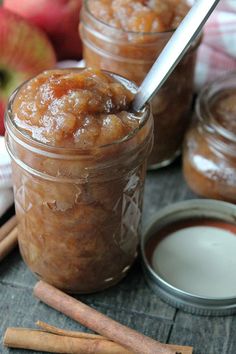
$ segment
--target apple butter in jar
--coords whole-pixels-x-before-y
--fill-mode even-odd
[[[186,0],[85,0],[82,12],[80,31],[83,44],[83,53],[87,66],[97,67],[117,73],[133,81],[140,85],[151,67],[181,21],[190,9]],[[152,106],[154,118],[154,145],[148,164],[150,169],[165,166],[172,162],[180,153],[184,134],[189,124],[193,92],[193,79],[197,49],[199,42],[199,38],[190,48],[162,88],[152,101]]]
[[[196,106],[196,119],[186,135],[186,140],[184,145],[183,162],[184,176],[190,188],[199,195],[209,198],[224,200],[229,202],[236,203],[236,72],[221,77],[204,88],[197,99]]]
[[[129,81],[113,74],[90,69],[46,71],[27,82],[16,91],[10,99],[6,119],[7,134],[6,139],[8,149],[12,158],[14,188],[16,212],[18,217],[19,245],[24,261],[37,276],[65,291],[75,293],[85,293],[99,291],[116,283],[125,275],[135,259],[139,242],[139,231],[147,157],[152,146],[153,119],[148,105],[140,113],[132,113],[131,104],[137,87]]]

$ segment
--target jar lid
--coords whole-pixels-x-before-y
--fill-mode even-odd
[[[143,235],[141,243],[141,250],[143,261],[144,276],[149,285],[160,297],[171,305],[193,314],[206,315],[230,315],[236,313],[236,206],[229,203],[213,200],[198,200],[185,201],[173,204],[159,211],[155,216],[153,221]]]

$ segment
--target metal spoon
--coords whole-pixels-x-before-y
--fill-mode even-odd
[[[142,109],[146,102],[148,102],[156,93],[167,79],[176,66],[182,58],[194,40],[199,34],[203,26],[214,9],[220,0],[196,0],[195,3],[176,30],[160,54],[145,78],[138,90],[133,102],[133,109],[136,111]]]

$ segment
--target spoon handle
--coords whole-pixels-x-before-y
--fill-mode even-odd
[[[136,111],[142,109],[146,102],[148,102],[161,87],[166,80],[189,48],[192,42],[199,34],[203,26],[214,9],[220,0],[196,0],[193,6],[175,31],[148,73],[138,90],[133,102],[133,109]]]

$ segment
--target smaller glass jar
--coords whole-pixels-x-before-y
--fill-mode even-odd
[[[236,72],[234,72],[222,77],[205,87],[200,94],[196,103],[196,116],[192,126],[187,133],[184,146],[183,161],[183,169],[185,178],[190,188],[196,193],[202,196],[210,198],[223,200],[236,203]]]

